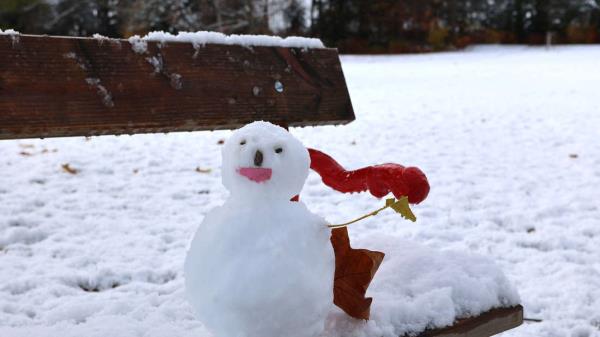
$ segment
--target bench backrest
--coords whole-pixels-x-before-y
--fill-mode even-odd
[[[207,130],[235,128],[256,120],[264,120],[291,126],[300,126],[347,123],[355,119],[337,49],[312,49],[208,44],[204,46],[181,42],[154,42],[108,39],[37,36],[27,35],[0,35],[0,139],[6,139],[113,134]]]

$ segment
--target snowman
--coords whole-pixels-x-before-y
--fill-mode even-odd
[[[194,236],[185,261],[185,275],[186,295],[198,317],[216,337],[311,337],[319,335],[324,328],[325,319],[332,306],[333,298],[334,254],[330,241],[330,232],[324,219],[310,212],[303,203],[289,200],[299,194],[308,175],[310,164],[309,151],[285,129],[266,122],[254,122],[234,132],[223,147],[222,180],[230,195],[223,205],[212,210],[208,213]]]

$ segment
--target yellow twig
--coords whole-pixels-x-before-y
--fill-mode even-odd
[[[341,228],[362,220],[369,217],[376,215],[380,212],[390,207],[400,214],[406,219],[415,222],[416,218],[410,209],[407,197],[402,197],[401,199],[397,200],[393,198],[387,199],[385,206],[379,209],[367,214],[348,222],[341,224],[328,224],[327,226],[330,228]]]
[[[377,215],[378,213],[387,208],[391,205],[387,205],[377,210],[367,214],[348,222],[341,224],[334,225],[332,224],[328,224],[329,229],[330,228],[341,228],[362,220],[369,217]]]

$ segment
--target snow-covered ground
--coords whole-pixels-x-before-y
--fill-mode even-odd
[[[346,126],[296,129],[291,131],[307,145],[325,151],[349,168],[390,161],[420,167],[428,175],[432,188],[428,200],[413,208],[418,218],[417,224],[404,221],[390,211],[354,225],[350,230],[354,246],[392,251],[390,240],[372,240],[383,235],[405,245],[418,244],[437,249],[472,252],[494,259],[519,290],[526,317],[542,319],[542,323],[528,323],[505,336],[600,336],[600,47],[562,47],[549,50],[523,47],[480,47],[464,52],[408,56],[343,56],[343,65],[358,120]],[[183,298],[183,261],[188,243],[207,210],[222,203],[227,193],[220,183],[220,140],[228,137],[229,131],[161,135],[7,141],[0,143],[0,336],[207,336]],[[342,195],[327,189],[312,172],[301,198],[312,210],[336,224],[378,208],[382,203],[368,195]],[[69,174],[61,165],[66,164],[79,173]]]

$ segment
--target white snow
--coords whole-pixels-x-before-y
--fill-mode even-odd
[[[21,34],[17,31],[13,29],[9,29],[5,30],[0,29],[0,35],[17,35]]]
[[[406,56],[348,56],[341,58],[358,120],[346,126],[293,129],[293,134],[308,146],[324,150],[350,169],[389,161],[418,166],[428,175],[432,188],[428,200],[413,209],[418,218],[416,225],[402,220],[390,211],[351,226],[352,246],[384,251],[388,254],[367,295],[375,297],[371,322],[351,324],[333,310],[326,333],[331,336],[353,327],[353,336],[389,336],[395,331],[445,323],[453,313],[467,313],[457,300],[476,295],[449,291],[495,262],[519,291],[526,317],[543,319],[508,332],[504,336],[600,336],[600,206],[600,161],[598,84],[600,80],[600,48],[575,46],[546,49],[519,47],[480,47],[464,52]],[[210,336],[184,298],[183,264],[189,241],[208,211],[224,203],[228,194],[221,184],[219,140],[228,138],[230,131],[162,135],[7,141],[0,141],[0,336]],[[367,194],[343,195],[331,191],[311,172],[301,196],[310,211],[336,224],[379,207],[381,203]],[[495,300],[511,302],[515,296],[496,272],[479,279],[477,308],[483,309]],[[456,266],[450,275],[458,278],[434,278],[407,263],[421,261],[430,255],[431,271],[443,261],[468,260],[477,264]],[[417,307],[421,319],[412,327],[402,323],[411,321]],[[67,162],[80,173],[70,175],[60,167]],[[441,287],[440,292],[420,292],[425,286]],[[405,287],[388,291],[387,285],[401,284]]]
[[[240,45],[249,47],[254,46],[284,47],[295,48],[306,48],[310,49],[317,48],[324,48],[322,41],[315,38],[295,37],[295,36],[283,38],[277,36],[259,35],[235,35],[237,34],[228,35],[218,32],[207,31],[191,32],[180,32],[176,35],[169,33],[160,31],[152,32],[141,38],[135,37],[144,41],[175,42],[183,42],[192,43],[196,48],[208,44]]]
[[[114,102],[111,94],[106,87],[101,84],[101,80],[98,78],[86,78],[86,83],[90,86],[95,88],[104,106],[109,107],[109,108],[114,107]]]
[[[186,296],[202,321],[216,337],[276,337],[283,336],[314,337],[323,331],[327,315],[333,306],[334,252],[329,240],[330,233],[325,220],[307,210],[303,203],[290,201],[291,197],[300,193],[308,174],[310,164],[308,152],[302,144],[283,128],[264,122],[254,122],[234,132],[223,146],[222,181],[231,193],[224,204],[208,212],[195,235],[185,261]],[[262,179],[244,172],[269,172]]]
[[[106,40],[110,39],[110,38],[100,34],[96,33],[92,35],[93,38],[99,40]]]
[[[128,40],[132,47],[132,49],[135,53],[140,54],[145,54],[147,51],[147,42],[138,35],[133,35],[135,36],[131,36]]]
[[[163,68],[163,65],[162,58],[159,58],[155,56],[151,57],[147,57],[146,60],[149,64],[153,66],[154,70],[154,73],[158,74],[162,72]]]
[[[170,83],[173,88],[177,90],[178,90],[182,89],[183,85],[182,80],[183,76],[177,73],[173,73],[171,74],[170,75]]]
[[[106,42],[116,42],[121,43],[116,40],[110,39],[110,38],[97,33],[96,33],[91,36],[95,39],[96,39],[99,45],[103,45],[105,41]]]

